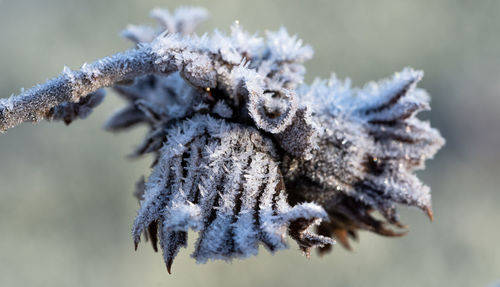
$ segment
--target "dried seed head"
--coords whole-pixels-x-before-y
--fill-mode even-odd
[[[156,9],[151,15],[161,23],[159,30],[131,25],[122,34],[136,43],[134,49],[84,65],[78,72],[66,68],[61,76],[26,91],[19,96],[0,100],[0,132],[24,121],[36,121],[45,118],[70,122],[77,118],[84,118],[103,98],[97,89],[110,86],[127,101],[127,105],[112,116],[104,127],[110,131],[120,131],[142,123],[150,128],[133,156],[154,153],[153,170],[147,181],[140,179],[135,195],[141,203],[132,231],[136,248],[143,233],[156,250],[160,244],[169,273],[174,257],[187,243],[187,230],[192,229],[200,233],[192,256],[199,262],[215,259],[231,260],[257,254],[258,245],[262,244],[272,252],[286,247],[286,230],[308,257],[313,246],[325,251],[334,243],[332,235],[349,249],[349,238],[357,238],[357,230],[367,230],[386,236],[399,236],[405,233],[394,231],[391,227],[405,228],[399,221],[395,205],[400,204],[419,207],[432,218],[430,191],[413,173],[445,143],[438,132],[416,117],[417,112],[429,109],[429,95],[415,86],[423,74],[408,68],[388,80],[368,84],[363,89],[352,88],[349,81],[340,81],[334,76],[328,80],[317,80],[310,86],[302,84],[305,71],[303,62],[312,57],[312,48],[282,28],[277,32],[269,32],[265,38],[245,32],[238,23],[233,24],[230,36],[217,31],[200,37],[189,33],[207,16],[205,9],[183,8],[173,13]],[[380,213],[382,220],[375,218],[374,212]],[[316,224],[318,235],[310,230]]]

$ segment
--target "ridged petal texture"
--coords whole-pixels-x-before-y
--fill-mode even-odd
[[[279,167],[275,159],[275,152],[271,141],[262,137],[256,129],[232,124],[203,115],[199,115],[179,123],[168,130],[166,144],[161,148],[159,157],[151,175],[143,187],[143,193],[138,193],[141,199],[140,208],[133,227],[134,242],[138,245],[142,232],[146,232],[155,246],[158,237],[169,272],[174,258],[182,247],[187,245],[187,231],[191,228],[200,233],[193,256],[198,262],[205,262],[210,259],[223,259],[228,260],[236,257],[243,258],[257,254],[259,242],[273,252],[287,247],[285,239],[287,228],[302,249],[307,253],[311,247],[325,246],[334,242],[331,238],[315,235],[306,230],[312,225],[318,224],[328,216],[321,206],[311,203],[298,204],[292,207],[287,202],[283,180]]]

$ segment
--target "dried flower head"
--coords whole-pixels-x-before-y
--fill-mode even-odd
[[[290,36],[284,28],[261,37],[247,33],[235,22],[229,36],[217,31],[210,35],[196,36],[192,31],[209,15],[203,8],[181,8],[172,13],[166,10],[155,10],[150,14],[160,22],[160,28],[130,26],[121,34],[137,44],[131,50],[84,65],[75,71],[65,68],[62,75],[15,97],[0,100],[0,130],[4,131],[24,121],[63,120],[68,124],[78,118],[85,118],[103,99],[102,87],[111,87],[128,101],[127,105],[112,116],[104,127],[111,131],[124,130],[141,123],[150,126],[145,138],[134,152],[135,156],[151,153],[155,155],[152,172],[148,179],[140,178],[135,195],[140,201],[140,208],[132,229],[136,249],[143,235],[152,242],[155,251],[160,244],[169,273],[173,261],[181,247],[186,247],[188,229],[200,232],[192,257],[203,263],[210,259],[230,260],[257,254],[259,242],[272,252],[287,247],[286,236],[287,231],[307,256],[315,246],[323,253],[334,243],[332,236],[349,249],[349,238],[357,238],[357,230],[367,230],[386,236],[401,236],[392,227],[405,228],[398,218],[396,204],[420,207],[432,220],[430,191],[413,173],[445,143],[440,134],[415,116],[420,111],[429,109],[429,98],[426,92],[415,87],[423,73],[407,68],[390,79],[367,84],[363,89],[352,88],[348,80],[342,81],[333,76],[328,80],[317,80],[310,86],[303,84],[305,69],[302,63],[312,57],[312,49],[295,36]],[[373,212],[378,212],[383,219],[376,219]]]

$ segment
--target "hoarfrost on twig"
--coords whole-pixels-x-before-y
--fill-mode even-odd
[[[0,130],[4,131],[24,121],[62,120],[69,124],[75,119],[87,117],[104,97],[101,88],[112,87],[128,104],[112,116],[104,126],[109,131],[122,131],[141,123],[150,127],[144,139],[132,155],[154,154],[152,172],[148,179],[140,178],[135,195],[140,200],[140,209],[131,230],[136,248],[142,238],[150,240],[155,251],[160,244],[168,272],[181,247],[186,247],[188,229],[199,232],[193,257],[199,262],[215,259],[228,260],[256,255],[260,243],[273,252],[287,247],[286,233],[297,242],[300,249],[308,256],[312,248],[317,247],[324,253],[334,242],[332,236],[349,249],[349,238],[357,238],[357,230],[368,230],[384,236],[400,236],[405,233],[392,228],[405,228],[399,220],[396,208],[398,204],[418,207],[432,219],[430,189],[415,176],[414,171],[423,168],[425,160],[434,156],[444,142],[438,131],[416,117],[418,112],[430,109],[428,94],[416,86],[423,76],[422,72],[407,68],[389,79],[370,83],[362,88],[352,88],[349,80],[341,81],[334,75],[328,80],[316,80],[310,85],[304,84],[304,62],[312,57],[313,50],[283,28],[276,32],[268,32],[265,38],[245,32],[237,22],[233,24],[229,36],[219,31],[199,37],[191,32],[208,16],[204,9],[184,7],[172,13],[166,10],[155,10],[150,14],[159,21],[160,27],[130,26],[121,34],[135,43],[135,48],[82,66],[79,70],[64,69],[60,76],[10,98],[0,100]],[[383,218],[375,218],[373,212],[378,212]]]

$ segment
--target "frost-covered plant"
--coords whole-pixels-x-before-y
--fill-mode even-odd
[[[268,32],[264,38],[248,34],[235,22],[228,36],[218,31],[199,37],[191,32],[208,16],[202,8],[180,8],[172,14],[165,10],[154,10],[151,15],[161,23],[159,28],[129,26],[122,34],[136,43],[135,48],[82,66],[80,70],[64,69],[62,75],[13,97],[0,100],[0,130],[4,131],[24,121],[36,122],[44,118],[70,123],[77,118],[85,118],[103,99],[102,87],[111,87],[128,101],[127,105],[112,116],[104,127],[111,131],[120,131],[144,122],[150,130],[133,155],[154,154],[153,170],[147,181],[142,178],[137,185],[136,197],[140,200],[140,208],[131,231],[137,248],[143,232],[156,251],[159,242],[169,273],[174,258],[187,241],[187,233],[190,228],[200,233],[192,256],[199,262],[215,259],[243,258],[257,254],[259,242],[272,252],[288,247],[284,236],[287,231],[308,257],[312,247],[319,247],[323,253],[334,243],[332,236],[349,249],[348,238],[357,238],[357,230],[367,230],[386,236],[401,236],[389,226],[402,227],[396,209],[397,204],[419,207],[432,219],[430,191],[413,173],[445,143],[440,134],[415,116],[420,111],[429,109],[429,98],[426,92],[415,87],[422,77],[422,72],[407,68],[387,80],[370,83],[360,89],[351,87],[349,80],[342,81],[333,76],[327,80],[316,80],[310,85],[303,84],[304,62],[312,57],[312,48],[282,28],[276,32]],[[376,211],[382,219],[374,217]]]

